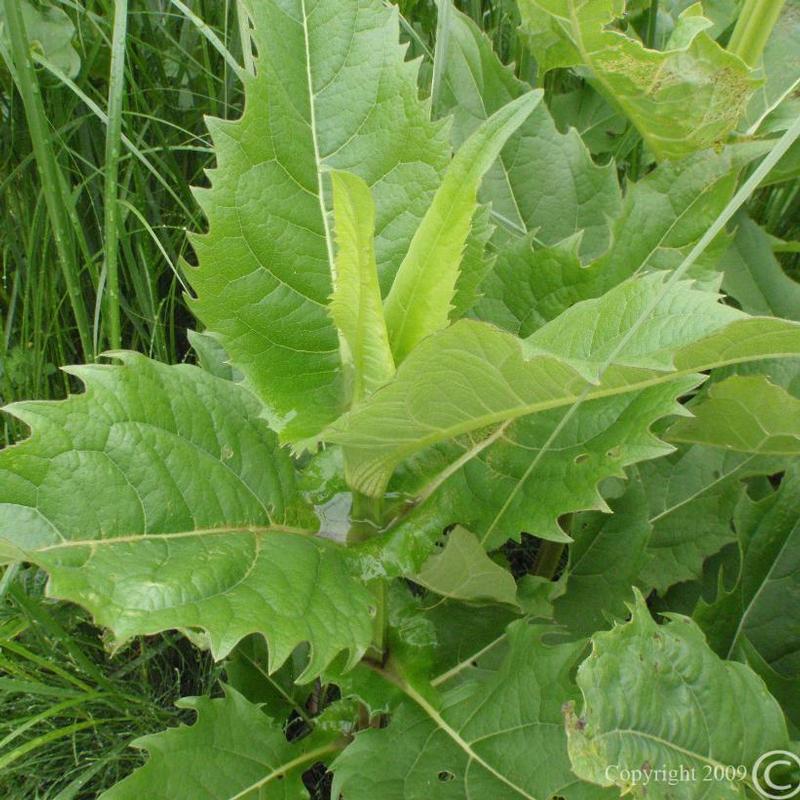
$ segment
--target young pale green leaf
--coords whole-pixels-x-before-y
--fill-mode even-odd
[[[711,605],[701,601],[693,616],[705,632],[712,647],[724,658],[735,657],[744,637],[770,667],[785,678],[800,678],[800,471],[795,466],[785,475],[779,490],[756,503],[745,496],[737,508],[735,523],[739,538],[741,558],[739,577],[730,591],[723,590]]]
[[[566,712],[570,759],[577,776],[603,786],[615,786],[635,797],[698,799],[747,797],[743,780],[748,780],[755,761],[768,751],[788,748],[788,734],[782,711],[756,674],[742,664],[723,661],[708,647],[699,628],[691,620],[675,615],[667,625],[656,625],[643,599],[638,595],[630,622],[594,636],[592,654],[579,668],[577,681],[583,695],[583,708],[578,716],[573,709]],[[675,770],[681,781],[671,781],[668,773],[655,770]],[[709,790],[709,767],[714,789]],[[715,766],[722,767],[718,775],[713,772]]]
[[[346,445],[352,455],[349,478],[362,492],[379,495],[400,461],[430,446],[470,432],[556,408],[567,408],[583,402],[637,391],[731,363],[800,352],[800,326],[781,320],[749,318],[716,302],[714,296],[681,282],[670,285],[650,320],[630,339],[609,368],[602,370],[603,360],[625,336],[630,323],[663,289],[663,278],[653,275],[625,283],[597,300],[577,304],[549,326],[540,329],[534,340],[521,340],[488,325],[464,319],[422,343],[400,368],[394,379],[358,408],[341,418],[324,434],[328,440]]]
[[[548,629],[517,622],[508,627],[509,653],[499,668],[480,679],[459,686],[445,693],[437,709],[410,687],[404,687],[410,698],[399,707],[387,729],[363,731],[333,764],[334,777],[333,797],[340,792],[349,800],[452,800],[469,797],[497,800],[543,800],[556,796],[572,799],[603,797],[602,792],[579,782],[569,768],[560,706],[577,694],[569,675],[585,647],[583,642],[548,645],[542,639]]]
[[[668,430],[665,438],[675,442],[696,443],[742,453],[789,457],[800,455],[800,401],[781,387],[769,382],[764,376],[733,376],[711,386],[707,396],[700,402],[690,406],[693,417],[680,420]]]
[[[86,383],[86,392],[62,402],[16,404],[9,410],[32,427],[32,438],[0,453],[0,559],[33,561],[50,573],[49,595],[82,604],[120,640],[173,628],[193,628],[206,630],[214,656],[221,658],[249,633],[261,633],[269,640],[270,669],[277,668],[301,642],[310,641],[310,658],[304,678],[313,677],[342,650],[349,649],[351,664],[363,654],[371,638],[371,597],[350,574],[341,549],[303,529],[316,524],[294,509],[297,501],[292,464],[259,415],[260,404],[242,388],[191,366],[164,366],[133,353],[119,353],[123,366],[82,366],[69,370]]]
[[[200,266],[187,272],[197,296],[191,306],[207,327],[219,334],[232,362],[267,406],[271,425],[289,442],[310,437],[342,411],[345,400],[337,331],[326,306],[332,290],[334,250],[326,169],[340,169],[358,173],[370,186],[376,206],[375,254],[383,292],[390,284],[433,195],[449,155],[446,126],[430,122],[426,105],[419,100],[416,80],[417,64],[404,61],[404,48],[399,44],[398,11],[377,0],[261,0],[247,4],[258,56],[255,76],[245,76],[246,110],[239,121],[211,120],[210,125],[218,166],[210,173],[211,187],[196,193],[209,221],[209,233],[192,238]]]
[[[466,601],[487,601],[517,605],[516,584],[511,574],[489,558],[476,535],[458,525],[448,536],[444,549],[427,560],[420,571],[413,577],[414,581],[447,598]]]
[[[800,285],[785,273],[773,252],[771,240],[767,233],[746,215],[741,214],[736,217],[736,236],[730,248],[723,257],[720,266],[724,271],[723,287],[726,293],[732,296],[747,313],[772,315],[800,321]]]
[[[201,797],[215,800],[307,800],[309,795],[302,782],[302,774],[315,763],[331,757],[342,747],[334,734],[317,732],[297,742],[289,742],[281,725],[229,687],[223,698],[213,699],[207,697],[185,698],[179,702],[178,707],[195,710],[198,720],[191,726],[181,726],[136,740],[133,745],[148,752],[146,764],[100,796],[101,800],[195,800]]]
[[[613,162],[603,166],[595,165],[576,131],[558,132],[545,103],[540,103],[510,138],[483,180],[479,194],[481,200],[491,204],[492,216],[498,225],[493,241],[495,248],[511,236],[512,240],[523,234],[533,234],[538,242],[554,244],[580,231],[580,253],[584,260],[599,256],[609,245],[609,221],[617,216],[620,204],[620,190]],[[451,7],[447,16],[448,26],[439,107],[453,115],[452,139],[458,147],[486,119],[509,102],[529,91],[529,85],[516,78],[512,69],[503,64],[494,52],[488,38],[468,16]]]
[[[333,294],[330,303],[330,312],[346,344],[344,363],[351,372],[349,393],[353,402],[357,402],[390,379],[395,371],[384,316],[374,251],[374,205],[369,188],[360,177],[344,172],[333,172],[331,176],[333,188],[333,200],[337,249]]]
[[[477,206],[477,193],[482,177],[498,157],[503,146],[541,101],[542,92],[537,90],[525,94],[502,107],[489,118],[462,144],[449,166],[441,184],[411,243],[385,302],[385,314],[393,354],[399,364],[422,339],[446,326],[448,322],[463,252]]]
[[[587,68],[598,89],[623,110],[656,156],[662,159],[674,159],[721,143],[743,115],[757,82],[743,61],[717,44],[703,29],[707,26],[698,3],[686,8],[665,51],[647,49],[639,40],[609,26],[625,12],[625,4],[620,0],[521,0],[520,7],[524,31],[528,36],[541,73],[553,68],[580,66]]]

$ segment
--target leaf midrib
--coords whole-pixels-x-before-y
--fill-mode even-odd
[[[290,526],[278,525],[261,526],[243,525],[233,525],[210,528],[200,528],[189,531],[180,531],[169,533],[154,533],[134,534],[96,539],[68,540],[36,549],[32,552],[39,553],[83,547],[94,548],[119,544],[138,543],[152,541],[172,541],[178,539],[235,534],[249,534],[257,536],[273,533],[282,533],[307,537],[316,537],[316,532]]]
[[[691,368],[662,373],[645,380],[605,389],[600,389],[579,395],[575,394],[537,403],[525,404],[470,418],[449,427],[437,428],[429,435],[411,440],[406,446],[393,449],[390,455],[370,461],[370,475],[375,468],[382,469],[399,463],[408,456],[436,443],[458,437],[463,434],[532,414],[574,405],[579,399],[585,402],[634,392],[692,375],[703,377],[700,373],[720,367],[763,359],[763,355],[740,358],[731,358],[708,363],[695,365]],[[795,356],[797,353],[777,353],[769,358],[783,358]]]

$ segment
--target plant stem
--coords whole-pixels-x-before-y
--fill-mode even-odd
[[[387,583],[382,577],[369,582],[368,587],[375,600],[375,615],[373,619],[373,629],[372,642],[368,652],[369,658],[378,663],[383,663],[386,652],[386,637],[388,621],[387,610]]]
[[[118,190],[118,171],[121,143],[122,101],[124,90],[125,43],[127,24],[127,0],[115,0],[108,100],[108,125],[106,130],[104,198],[104,267],[107,279],[107,308],[110,346],[114,349],[121,348],[120,300],[118,266],[119,225]]]
[[[383,509],[382,499],[369,496],[353,490],[350,518],[350,530],[347,537],[348,544],[360,542],[370,538],[379,532],[383,526],[383,521],[382,517]]]
[[[751,67],[756,67],[761,59],[761,55],[783,7],[785,0],[746,0],[738,18],[728,46],[728,50],[738,56]]]
[[[450,26],[450,18],[452,10],[451,0],[436,0],[437,10],[437,21],[435,47],[433,63],[433,74],[431,88],[431,113],[434,118],[438,118],[441,99],[441,89],[448,56],[448,50]]]
[[[565,544],[561,542],[543,541],[537,554],[534,571],[535,575],[543,577],[549,580],[555,576],[565,548]]]
[[[30,46],[20,6],[19,0],[3,0],[7,31],[17,86],[22,98],[34,153],[58,256],[85,360],[90,360],[94,355],[87,313],[80,287],[79,269],[72,244],[67,209],[56,160],[52,145],[52,140],[30,51]]]

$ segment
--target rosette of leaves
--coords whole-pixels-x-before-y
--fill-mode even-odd
[[[377,0],[254,0],[248,5],[258,57],[241,120],[209,122],[218,162],[199,198],[209,230],[192,238],[199,264],[189,271],[193,307],[213,340],[195,337],[207,367],[165,366],[133,353],[110,353],[111,363],[69,368],[86,390],[60,403],[21,403],[8,409],[31,427],[30,439],[0,454],[0,560],[33,562],[49,573],[49,596],[84,605],[118,642],[176,627],[226,661],[229,685],[223,697],[185,700],[198,714],[193,724],[143,738],[147,764],[107,793],[108,799],[304,797],[307,770],[324,764],[344,798],[611,798],[623,787],[610,787],[597,761],[606,752],[625,767],[655,758],[752,764],[761,749],[790,747],[783,713],[751,666],[721,660],[693,622],[676,619],[661,627],[637,599],[632,622],[619,626],[637,586],[665,590],[686,576],[676,568],[657,586],[659,542],[669,541],[671,558],[698,580],[706,561],[729,542],[722,536],[673,543],[666,517],[699,498],[716,497],[722,467],[739,498],[751,477],[780,472],[796,453],[797,431],[780,413],[797,401],[758,374],[763,360],[800,356],[800,324],[748,314],[723,301],[715,268],[740,171],[767,147],[731,147],[660,167],[622,193],[613,168],[595,166],[576,133],[559,134],[540,97],[503,67],[473,24],[452,10],[440,108],[458,113],[434,121],[417,88],[417,64],[404,61],[396,10]],[[688,450],[701,453],[698,467],[678,493],[659,492],[647,463],[670,465]],[[736,380],[738,424],[723,425],[713,408],[732,404],[728,380],[701,390],[709,372],[741,363],[756,371]],[[759,735],[746,741],[732,720],[727,691],[745,692]],[[505,544],[532,535],[536,576],[512,571]],[[742,584],[764,571],[754,546],[743,554]],[[702,615],[740,613],[747,587]],[[772,651],[748,630],[730,656],[750,642],[772,668]],[[685,731],[658,705],[668,697],[685,717]],[[685,784],[681,797],[706,797],[704,783]],[[724,796],[746,796],[747,785],[728,782]],[[621,570],[605,581],[610,562]]]

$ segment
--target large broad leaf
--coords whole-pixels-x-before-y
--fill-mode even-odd
[[[733,309],[718,304],[712,295],[692,289],[687,283],[665,285],[657,274],[623,284],[597,300],[580,303],[524,341],[484,324],[463,320],[424,341],[400,367],[393,381],[332,426],[326,434],[328,440],[345,444],[353,455],[350,467],[352,483],[369,494],[380,494],[400,461],[438,442],[555,408],[570,408],[587,401],[635,392],[663,383],[684,379],[715,366],[755,359],[771,353],[786,355],[800,352],[800,326],[780,320],[745,318]],[[655,302],[658,310],[630,338],[626,331]]]
[[[738,507],[735,522],[740,544],[741,560],[740,572],[735,585],[730,591],[723,591],[711,605],[701,601],[693,616],[705,631],[711,645],[723,657],[736,656],[745,637],[771,669],[788,678],[800,678],[800,471],[795,468],[786,474],[779,490],[756,503],[745,497]]]
[[[500,251],[495,268],[483,284],[484,298],[477,307],[477,316],[524,337],[577,302],[599,296],[629,277],[646,271],[675,269],[723,210],[735,190],[738,175],[744,165],[763,151],[758,147],[728,147],[719,153],[703,152],[677,163],[663,163],[637,183],[628,186],[621,209],[611,221],[611,243],[604,253],[588,264],[583,263],[583,238],[575,235],[556,243],[545,237],[546,248],[534,245],[528,237],[509,242]],[[693,275],[713,274],[725,242],[724,238],[696,263]],[[578,209],[573,209],[569,219],[575,219]]]
[[[496,440],[464,436],[451,445],[433,449],[437,459],[431,459],[426,450],[419,461],[433,461],[427,465],[428,483],[453,463],[466,462],[430,499],[446,517],[446,523],[461,522],[479,535],[485,547],[492,550],[524,530],[546,539],[565,542],[570,539],[557,522],[562,515],[589,509],[609,510],[597,487],[607,477],[624,477],[625,466],[665,455],[671,449],[651,433],[650,428],[659,418],[681,412],[676,399],[696,385],[697,377],[687,377],[630,393],[583,402],[554,436],[565,414],[561,407],[523,417],[502,428]],[[424,496],[429,492],[424,482],[421,488],[392,483],[390,488]]]
[[[191,726],[182,726],[136,740],[133,745],[147,751],[149,757],[145,765],[102,795],[100,800],[206,800],[300,800],[310,797],[302,782],[302,773],[317,762],[333,756],[342,746],[333,732],[315,733],[295,743],[288,742],[282,725],[271,719],[260,708],[228,688],[224,698],[187,698],[179,702],[180,707],[197,711],[197,721]]]
[[[86,383],[87,392],[59,403],[22,403],[9,409],[34,430],[31,439],[0,453],[0,558],[32,561],[50,572],[49,595],[82,604],[120,639],[170,628],[196,628],[206,630],[214,656],[223,657],[248,633],[263,633],[269,642],[270,668],[279,666],[300,642],[311,642],[307,677],[315,674],[345,648],[353,662],[362,655],[371,638],[370,596],[349,574],[341,549],[298,526],[307,523],[291,508],[296,503],[292,465],[259,415],[260,404],[241,387],[190,366],[167,367],[133,353],[117,354],[124,366],[83,366],[69,370]]]
[[[551,245],[581,231],[580,255],[585,260],[600,255],[609,244],[608,220],[616,216],[620,203],[620,191],[613,164],[596,166],[574,129],[562,135],[557,131],[545,104],[541,104],[513,135],[484,179],[480,194],[482,201],[491,202],[492,217],[499,224],[493,240],[498,247],[511,235],[512,240],[523,234],[534,234],[537,241]],[[440,54],[444,65],[439,107],[453,114],[452,138],[458,146],[488,117],[509,102],[529,91],[529,86],[516,78],[512,70],[500,62],[486,36],[470,18],[451,8],[447,15],[446,50]]]
[[[587,68],[597,88],[624,111],[658,158],[677,158],[720,143],[736,125],[746,108],[756,83],[744,62],[718,45],[703,29],[709,22],[702,17],[699,2],[685,10],[664,52],[648,49],[638,40],[610,26],[625,10],[624,0],[522,0],[520,7],[524,30],[528,35],[541,73],[553,68],[579,66]]]
[[[694,417],[679,421],[668,431],[667,438],[677,442],[702,444],[742,453],[792,457],[800,455],[800,401],[781,387],[771,383],[762,376],[734,376],[710,386],[707,398],[690,407]]]
[[[767,314],[800,321],[800,285],[786,274],[773,253],[771,240],[767,233],[748,217],[741,214],[736,217],[737,232],[730,249],[723,256],[720,266],[724,273],[723,287],[726,293],[732,296],[746,312],[753,314]]]
[[[262,0],[249,4],[258,54],[256,75],[245,77],[246,111],[237,122],[212,121],[210,125],[218,166],[210,173],[212,188],[197,193],[209,221],[209,233],[192,239],[200,262],[198,270],[189,270],[189,279],[198,297],[191,305],[206,326],[220,334],[232,361],[269,408],[271,425],[290,441],[311,435],[339,414],[345,400],[336,330],[326,307],[332,288],[334,248],[325,168],[356,172],[371,187],[376,203],[376,261],[385,293],[428,206],[449,153],[445,127],[429,122],[426,106],[418,100],[415,64],[403,63],[404,49],[399,45],[397,11],[378,0]]]
[[[569,752],[574,770],[582,778],[607,787],[613,785],[640,798],[745,798],[745,781],[753,764],[763,753],[788,747],[788,734],[781,709],[758,676],[742,664],[722,661],[705,643],[702,632],[691,620],[676,615],[667,625],[656,625],[642,598],[638,597],[630,622],[594,636],[592,654],[579,668],[577,680],[584,697],[581,713],[567,712]],[[680,781],[670,780],[669,775],[681,776]],[[708,774],[714,783],[709,787]]]
[[[744,491],[743,482],[746,478],[781,471],[785,460],[730,452],[721,449],[698,446],[681,447],[667,458],[638,465],[636,477],[644,490],[652,534],[648,543],[648,562],[640,574],[640,585],[663,592],[674,584],[700,578],[705,560],[736,539],[730,520]]]
[[[584,648],[584,642],[549,645],[541,640],[547,629],[518,622],[508,628],[509,653],[499,669],[479,681],[469,682],[444,693],[438,709],[408,685],[404,687],[410,698],[400,706],[386,729],[362,732],[333,765],[334,779],[333,797],[340,792],[350,800],[420,800],[453,800],[470,797],[498,800],[545,800],[555,795],[570,799],[596,796],[591,787],[581,784],[570,770],[561,718],[561,705],[576,695],[569,676]]]
[[[477,192],[484,174],[496,160],[503,146],[541,101],[542,91],[534,91],[521,96],[503,106],[489,118],[461,145],[449,166],[429,208],[413,237],[407,254],[400,266],[385,303],[385,312],[392,350],[398,362],[407,356],[420,340],[448,324],[463,252],[477,207]]]

